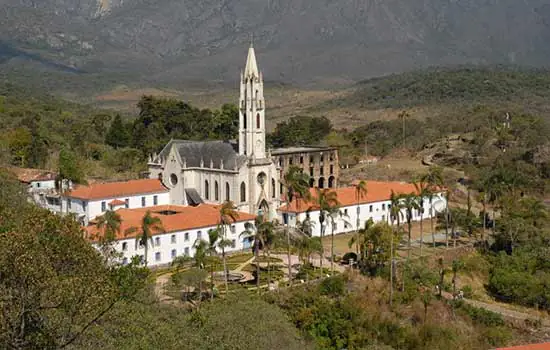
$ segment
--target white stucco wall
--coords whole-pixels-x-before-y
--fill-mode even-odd
[[[389,216],[390,212],[390,200],[368,203],[357,205],[342,206],[340,210],[344,215],[335,217],[334,222],[336,226],[334,232],[336,234],[352,232],[357,229],[357,218],[359,218],[359,228],[364,227],[366,221],[370,218],[376,223],[384,221],[391,225]],[[320,213],[318,210],[309,212],[310,221],[314,223],[312,233],[313,236],[321,237],[321,226],[319,222],[319,217]],[[306,221],[307,213],[288,213],[288,224],[292,227],[296,225],[296,219],[301,222]],[[422,217],[429,220],[431,207],[428,197],[424,201],[424,213]],[[331,234],[331,220],[327,217],[324,224],[326,225],[325,231],[325,235]],[[446,202],[442,194],[434,198],[433,203],[439,202],[439,208]],[[415,211],[413,214],[413,221],[419,221],[420,217],[419,212]],[[405,222],[406,215],[406,211],[402,209],[402,214],[401,223]],[[284,224],[284,214],[281,214],[280,219]],[[359,206],[359,214],[356,213]]]
[[[32,191],[39,191],[51,189],[55,189],[55,180],[47,180],[45,181],[32,181],[29,185],[29,190]]]
[[[149,241],[147,262],[150,267],[170,264],[174,257],[186,255],[193,257],[195,253],[194,245],[198,238],[199,231],[203,240],[208,241],[208,230],[216,227],[210,226],[190,230],[173,232],[156,235]],[[117,252],[122,253],[121,262],[124,263],[130,262],[133,256],[140,256],[144,257],[145,249],[143,246],[139,246],[135,238],[128,238],[116,242],[114,246]],[[226,248],[226,252],[234,252],[244,250],[243,238],[238,236],[245,231],[245,221],[226,226],[226,235],[227,239],[235,241],[235,247],[230,247]],[[217,252],[221,253],[219,247]]]
[[[99,199],[100,200],[85,200],[74,198],[62,197],[62,213],[74,213],[78,217],[83,214],[85,218],[84,224],[87,224],[91,220],[103,214],[106,210],[110,210],[109,203],[114,200],[119,200],[124,201],[129,199],[129,209],[144,207],[142,204],[142,197],[145,197],[145,207],[154,207],[154,197],[157,197],[157,205],[166,205],[170,204],[170,192],[157,192],[159,193],[138,194],[130,196],[123,196]],[[102,203],[105,203],[105,211],[102,210]],[[69,199],[70,201],[70,208],[69,205]]]

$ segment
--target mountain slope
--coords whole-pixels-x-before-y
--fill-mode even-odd
[[[499,63],[541,66],[546,64],[550,56],[550,6],[547,0],[419,0],[415,1],[397,0],[204,0],[200,1],[158,0],[0,0],[0,39],[12,47],[11,52],[0,54],[1,61],[10,62],[21,51],[39,54],[41,58],[83,72],[107,72],[130,73],[134,79],[175,84],[191,80],[235,80],[242,65],[246,48],[253,32],[261,66],[267,79],[296,83],[347,80],[356,81],[364,78],[428,66],[473,63]]]

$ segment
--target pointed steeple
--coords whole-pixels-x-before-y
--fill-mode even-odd
[[[259,76],[259,72],[255,55],[255,51],[254,50],[252,42],[251,44],[248,51],[248,53],[247,60],[244,73],[244,77],[247,78],[253,77],[258,78]]]

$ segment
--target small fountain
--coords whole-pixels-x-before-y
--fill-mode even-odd
[[[229,271],[227,274],[227,281],[231,283],[237,283],[244,279],[245,275],[241,273],[237,272],[233,272]],[[219,271],[214,273],[214,280],[219,282],[223,282],[224,280],[224,276],[223,271]]]

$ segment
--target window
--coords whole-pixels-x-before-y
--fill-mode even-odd
[[[334,155],[332,152],[329,156],[329,160],[332,161],[334,160]]]
[[[272,178],[271,183],[271,190],[272,198],[275,198],[276,194],[276,183],[275,179]]]
[[[304,157],[302,156],[300,156],[300,164],[303,164],[304,162]]]
[[[171,243],[174,244],[176,243],[176,235],[171,235]]]
[[[289,161],[289,165],[292,165],[293,163],[293,157],[291,156],[290,155],[289,159],[288,163]]]
[[[369,205],[369,212],[373,212],[373,205]]]
[[[386,210],[386,204],[382,204],[382,210]]]
[[[284,187],[282,183],[280,183],[280,193],[282,196],[284,189]]]
[[[101,211],[104,212],[106,211],[106,202],[104,201],[102,202],[101,203]]]
[[[155,195],[153,197],[153,204],[154,206],[158,205],[158,197],[159,196]]]
[[[236,233],[236,227],[235,225],[231,225],[230,230],[231,233],[234,234]]]
[[[310,167],[309,171],[310,169],[310,176],[313,177],[314,175],[314,168],[312,167]]]
[[[219,201],[219,186],[217,181],[215,181],[214,196],[215,194],[215,201]]]
[[[128,247],[128,243],[127,242],[123,242],[122,245],[122,249],[123,251],[127,251]]]
[[[209,200],[209,184],[208,180],[205,180],[204,187],[204,195],[205,199]]]
[[[36,182],[36,187],[39,188],[40,188],[41,184],[38,182],[37,184]]]
[[[172,249],[174,250],[171,250],[171,258],[175,258],[177,256],[177,252],[176,249]]]
[[[160,246],[161,242],[160,237],[156,237],[155,240],[155,246]]]
[[[256,118],[256,128],[259,129],[261,128],[261,124],[260,122],[261,120],[260,115],[261,114],[257,113]]]
[[[176,186],[178,182],[178,178],[176,174],[171,174],[170,177],[170,184],[174,187]]]
[[[185,247],[184,250],[184,254],[185,256],[189,256],[189,247]]]
[[[321,166],[320,169],[320,174],[321,176],[324,175],[324,167]]]
[[[281,157],[279,157],[278,164],[280,166],[284,165],[283,164],[283,158]]]
[[[230,186],[228,182],[226,182],[225,187],[225,200],[228,201],[230,200]]]
[[[184,239],[185,241],[189,241],[189,234],[187,231],[184,235]]]
[[[360,206],[357,206],[357,211],[356,209],[358,216],[360,213]]]
[[[129,208],[129,198],[126,198],[125,201],[125,208]]]
[[[344,209],[344,215],[346,215],[347,217],[348,213],[348,209]]]
[[[332,175],[334,172],[334,166],[332,165],[330,165],[330,174]]]
[[[160,252],[156,252],[155,255],[155,261],[160,261],[161,259],[161,254]]]
[[[123,258],[122,263],[123,265],[127,265],[128,263],[128,258],[124,257],[126,258]]]
[[[246,200],[246,186],[244,182],[242,182],[240,188],[240,200],[241,202],[245,202]]]
[[[314,158],[312,155],[310,158],[310,164],[313,164],[314,162]]]
[[[141,197],[141,203],[142,207],[145,207],[146,205],[146,197]]]
[[[236,240],[233,239],[231,242],[231,247],[234,248],[236,247]]]
[[[324,160],[324,157],[321,153],[320,160],[321,164]]]
[[[202,238],[202,233],[203,232],[199,231],[197,233],[197,240],[199,240],[199,242]]]
[[[68,199],[67,202],[67,208],[70,209],[71,209],[72,203],[71,199]]]
[[[82,204],[82,210],[85,211],[86,211],[87,206],[87,202],[83,201]]]
[[[391,204],[388,204],[387,207],[389,211],[391,208]]]

